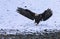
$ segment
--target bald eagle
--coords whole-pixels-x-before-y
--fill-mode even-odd
[[[27,9],[21,8],[18,7],[17,10],[18,13],[28,18],[28,19],[35,20],[35,23],[39,24],[40,21],[45,21],[51,17],[52,15],[52,10],[48,8],[48,9],[43,12],[42,14],[38,14],[33,12],[32,11]]]

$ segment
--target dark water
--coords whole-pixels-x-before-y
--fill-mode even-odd
[[[31,34],[21,35],[23,34],[17,35],[0,35],[0,39],[60,39],[60,32],[52,32],[48,33],[44,33],[42,35],[40,32],[37,36],[35,33]]]

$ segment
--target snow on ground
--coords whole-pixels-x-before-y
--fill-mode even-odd
[[[59,19],[60,15],[60,0],[0,0],[0,29],[17,29],[21,31],[19,32],[34,32],[38,31],[39,32],[44,30],[45,29],[49,29],[47,30],[51,29],[54,30],[55,29],[60,30],[60,17]],[[16,9],[18,8],[16,7],[20,7],[25,8],[26,5],[27,7],[26,8],[36,13],[40,13],[45,12],[43,11],[49,8],[53,11],[53,16],[49,19],[46,21],[45,21],[39,22],[41,23],[37,26],[33,23],[35,22],[17,13]]]

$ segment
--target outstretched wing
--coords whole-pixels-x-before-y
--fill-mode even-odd
[[[35,13],[34,13],[31,11],[27,9],[19,8],[17,10],[18,13],[32,20],[34,20]]]
[[[52,10],[50,9],[45,10],[42,14],[42,18],[44,22],[46,20],[49,19],[52,15]]]

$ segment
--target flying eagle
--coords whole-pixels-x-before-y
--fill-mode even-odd
[[[32,20],[35,20],[35,23],[39,24],[40,21],[45,21],[51,17],[52,15],[52,10],[48,8],[49,9],[45,10],[42,14],[38,14],[31,11],[31,10],[20,8],[18,6],[17,12],[22,15]]]

